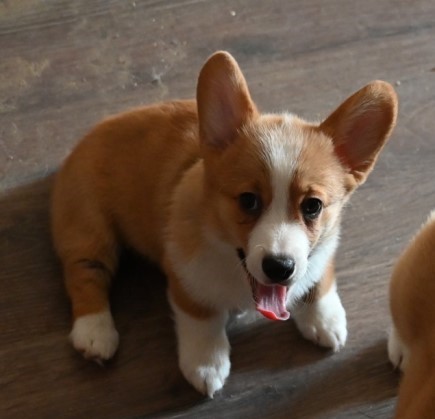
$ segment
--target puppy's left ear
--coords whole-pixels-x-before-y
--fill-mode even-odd
[[[333,141],[336,153],[350,175],[348,189],[352,190],[364,182],[374,165],[381,150],[391,134],[396,122],[398,103],[396,93],[391,85],[382,81],[373,81],[355,93],[344,102],[319,126],[320,130],[330,137]]]

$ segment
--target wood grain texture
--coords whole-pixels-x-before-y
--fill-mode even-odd
[[[128,417],[323,418],[388,418],[392,416],[399,377],[389,367],[386,351],[386,331],[388,327],[387,283],[395,258],[435,203],[434,169],[435,149],[435,1],[369,0],[362,2],[310,0],[296,3],[283,0],[264,1],[162,0],[0,0],[0,418],[124,418]],[[254,99],[262,110],[289,110],[309,119],[323,118],[348,95],[372,79],[383,79],[395,84],[400,98],[399,124],[370,179],[352,199],[344,217],[342,242],[337,257],[338,282],[349,323],[349,343],[339,354],[332,354],[302,340],[291,321],[279,324],[263,321],[231,328],[233,369],[225,389],[212,400],[203,399],[183,379],[177,367],[174,328],[166,300],[164,278],[156,269],[135,256],[126,256],[113,293],[114,314],[122,338],[119,354],[105,369],[85,362],[73,352],[66,338],[69,330],[69,306],[64,293],[59,266],[50,246],[48,203],[52,173],[82,135],[102,117],[135,105],[173,98],[193,97],[198,70],[207,56],[217,49],[226,49],[235,55],[246,75]]]

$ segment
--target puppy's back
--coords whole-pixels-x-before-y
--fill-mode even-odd
[[[52,204],[52,223],[55,246],[61,258],[70,253],[71,237],[75,237],[77,231],[84,230],[88,231],[105,218],[104,224],[112,229],[122,239],[126,239],[127,244],[154,260],[158,262],[162,249],[161,238],[172,190],[182,176],[184,171],[198,159],[199,152],[196,105],[194,101],[175,101],[132,110],[107,119],[98,125],[79,143],[65,162],[57,175],[53,191]]]

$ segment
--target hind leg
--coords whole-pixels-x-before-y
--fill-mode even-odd
[[[71,341],[75,349],[81,353],[85,358],[94,360],[99,363],[111,358],[117,350],[119,338],[110,310],[109,295],[109,290],[112,274],[103,262],[97,259],[79,259],[65,267],[65,273],[66,287],[72,304],[73,320],[73,326],[70,336]]]
[[[119,338],[110,310],[109,293],[111,282],[117,266],[118,258],[117,244],[111,229],[101,213],[95,210],[91,212],[89,207],[85,208],[86,204],[72,211],[70,206],[63,205],[64,201],[58,200],[53,210],[53,231],[55,246],[63,265],[66,289],[71,301],[73,321],[73,325],[70,338],[75,349],[83,354],[85,358],[94,360],[100,363],[111,358],[117,350]]]

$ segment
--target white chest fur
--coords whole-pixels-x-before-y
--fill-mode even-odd
[[[202,303],[210,307],[226,310],[245,310],[254,308],[251,291],[245,272],[234,248],[208,235],[206,243],[189,262],[183,262],[176,244],[170,242],[167,247],[168,255],[184,288],[198,303]]]

